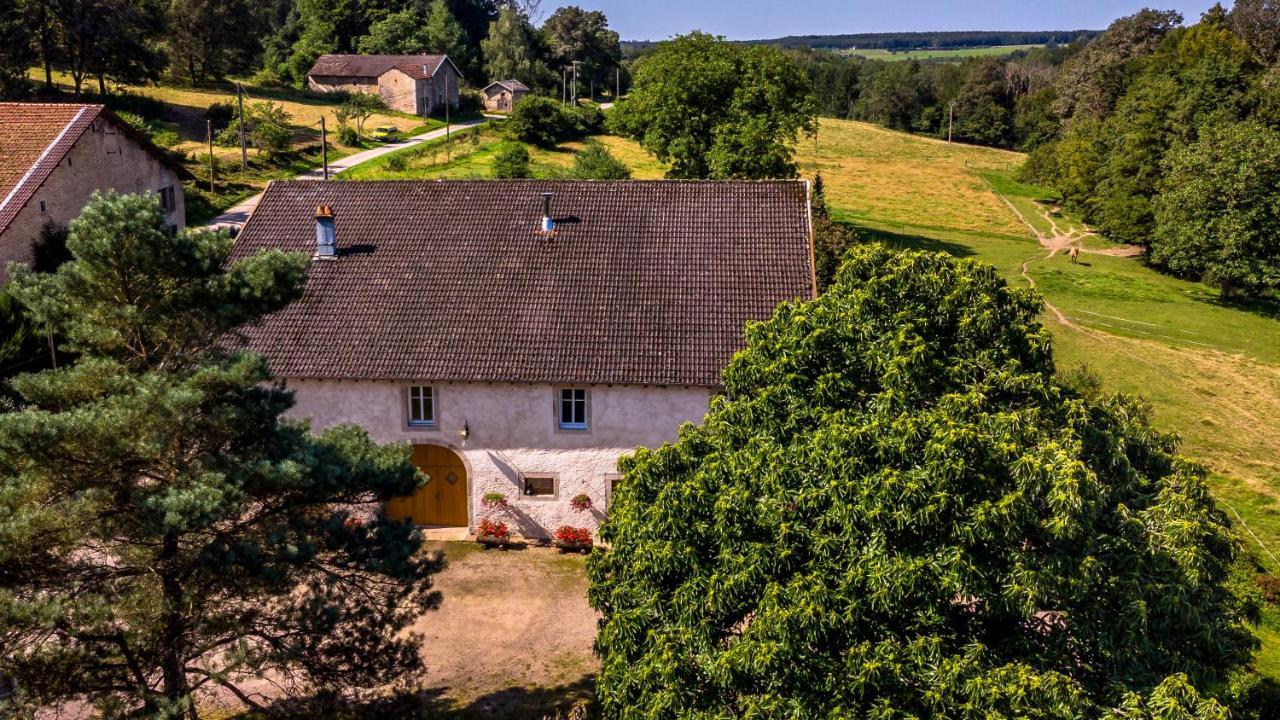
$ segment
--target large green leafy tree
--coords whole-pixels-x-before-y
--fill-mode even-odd
[[[544,86],[550,72],[537,56],[536,36],[527,16],[513,5],[506,5],[500,11],[497,19],[490,24],[489,34],[481,43],[485,72],[490,80],[517,79],[531,86]]]
[[[748,327],[748,347],[732,360],[703,425],[681,427],[678,443],[629,456],[602,537],[609,545],[589,559],[590,601],[603,615],[596,644],[603,663],[597,691],[610,718],[854,718],[1099,717],[1116,707],[1115,717],[1224,717],[1221,703],[1203,700],[1251,661],[1247,620],[1255,606],[1238,598],[1226,578],[1237,549],[1231,529],[1209,494],[1201,467],[1174,455],[1175,440],[1152,429],[1138,400],[1073,391],[1056,377],[1048,332],[1036,321],[1041,305],[1031,292],[1008,287],[992,267],[939,254],[893,252],[880,246],[861,246],[848,253],[836,283],[815,301],[786,303],[770,321]]]
[[[616,131],[639,141],[649,152],[672,166],[667,176],[674,178],[754,179],[794,177],[797,169],[793,159],[798,135],[817,131],[816,106],[809,78],[790,56],[773,47],[736,45],[705,33],[697,32],[663,43],[636,68],[630,96],[614,109],[611,120]]]
[[[23,3],[10,1],[0,7],[0,100],[24,99],[29,92],[31,86],[27,79],[27,72],[36,59],[33,33],[31,29],[31,20],[26,14],[35,8]]]
[[[421,480],[402,446],[377,446],[357,427],[339,427],[313,437],[304,423],[281,420],[293,395],[272,380],[263,357],[227,347],[236,330],[299,297],[308,259],[272,251],[228,264],[229,238],[203,231],[170,236],[154,198],[112,195],[95,199],[69,229],[72,260],[46,276],[13,267],[12,292],[30,311],[37,326],[52,326],[79,357],[75,364],[13,379],[22,406],[0,417],[0,673],[16,680],[24,702],[46,707],[75,700],[88,701],[104,716],[193,717],[192,693],[220,687],[250,703],[243,681],[269,677],[286,695],[317,690],[337,693],[394,682],[421,668],[418,646],[406,626],[439,600],[428,580],[441,561],[418,552],[421,539],[410,527],[352,514],[349,509],[412,492]]]
[[[542,29],[554,66],[563,67],[575,61],[579,62],[579,93],[586,91],[585,83],[592,81],[613,88],[614,70],[620,64],[622,55],[619,34],[609,28],[606,14],[600,11],[586,11],[576,5],[558,8],[543,24]]]
[[[1178,274],[1205,279],[1219,287],[1223,295],[1256,294],[1280,288],[1280,133],[1254,121],[1214,127],[1203,133],[1199,141],[1171,153],[1170,168],[1156,206],[1157,225],[1151,248],[1151,261]]]
[[[254,16],[254,7],[245,0],[169,0],[165,36],[173,71],[184,74],[191,83],[222,79],[228,72],[240,72],[248,69],[259,47],[259,35],[263,30]]]

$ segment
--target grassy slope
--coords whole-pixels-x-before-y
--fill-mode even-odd
[[[249,149],[250,166],[247,172],[239,170],[240,152],[238,147],[214,147],[213,153],[219,165],[217,193],[208,192],[208,146],[206,140],[206,112],[213,103],[236,103],[235,88],[229,84],[215,87],[179,87],[167,85],[149,85],[122,88],[125,93],[160,102],[162,106],[159,117],[148,117],[177,132],[179,142],[171,148],[186,153],[189,159],[187,166],[201,180],[188,187],[189,199],[189,224],[199,224],[242,199],[261,191],[269,180],[289,178],[319,165],[320,118],[324,116],[329,132],[329,159],[333,160],[373,145],[367,141],[357,148],[336,144],[337,106],[336,99],[283,88],[261,88],[245,84],[246,103],[267,100],[281,105],[290,116],[294,132],[294,153],[283,161],[269,162],[258,157],[255,150]],[[365,123],[366,134],[379,125],[393,125],[405,135],[422,133],[443,126],[443,122],[392,111],[373,115]],[[67,100],[71,99],[72,84],[67,73],[54,73],[55,84]],[[34,68],[29,75],[42,83],[43,72]],[[85,90],[96,90],[96,83],[88,83]],[[96,102],[96,96],[86,100]]]

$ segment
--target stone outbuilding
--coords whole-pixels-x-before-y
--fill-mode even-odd
[[[185,225],[185,208],[182,181],[193,176],[177,161],[102,105],[30,103],[0,103],[0,282],[5,279],[5,266],[10,262],[31,263],[34,243],[39,240],[46,226],[64,228],[81,213],[94,191],[114,190],[120,193],[152,193],[157,196],[170,229],[175,232]]]
[[[511,112],[517,104],[529,94],[530,88],[519,81],[513,79],[493,82],[483,90],[485,98],[484,102],[486,110],[498,112]]]
[[[308,73],[308,86],[315,92],[357,92],[379,95],[390,109],[425,117],[442,111],[446,102],[452,107],[458,107],[462,73],[447,55],[375,55],[329,54],[320,57]]]
[[[676,440],[681,423],[702,421],[721,385],[720,371],[743,345],[746,322],[768,318],[785,301],[815,297],[807,183],[800,181],[734,182],[648,181],[481,181],[347,182],[273,182],[236,240],[235,257],[272,249],[313,254],[303,298],[245,331],[249,346],[267,356],[272,372],[297,393],[293,416],[311,419],[314,431],[345,423],[360,424],[379,442],[406,442],[430,480],[415,496],[388,503],[387,514],[428,526],[471,527],[486,518],[500,520],[525,537],[546,538],[565,525],[595,530],[609,508],[624,454]],[[483,501],[490,494],[505,496],[508,507],[495,510]],[[589,499],[590,508],[573,507],[580,496]]]

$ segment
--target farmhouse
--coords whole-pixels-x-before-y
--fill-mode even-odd
[[[311,89],[318,92],[357,92],[379,95],[389,108],[425,117],[442,110],[445,104],[456,107],[459,101],[459,86],[463,76],[448,55],[375,55],[329,54],[320,57],[308,73],[308,84]]]
[[[510,112],[530,92],[530,88],[519,81],[514,79],[493,82],[483,90],[485,97],[484,103],[487,110],[502,112]]]
[[[122,193],[155,192],[165,213],[168,225],[175,231],[186,223],[182,180],[191,176],[179,163],[101,105],[13,103],[0,103],[0,282],[4,279],[7,262],[31,263],[34,245],[46,226],[62,228],[79,215],[94,191],[115,190]]]
[[[360,424],[378,440],[412,443],[414,460],[432,479],[416,496],[390,503],[389,514],[425,525],[472,526],[492,512],[481,503],[486,494],[501,493],[511,503],[504,520],[525,537],[546,537],[561,525],[594,528],[608,506],[622,454],[674,440],[681,423],[701,421],[720,385],[720,371],[744,344],[744,324],[769,317],[780,302],[814,296],[807,185],[801,181],[723,182],[450,181],[330,183],[296,181],[272,183],[238,238],[236,257],[272,248],[313,254],[303,298],[245,332],[247,341],[298,394],[294,415],[311,419],[316,430],[342,423]],[[592,509],[576,513],[570,503],[578,495],[590,497]]]

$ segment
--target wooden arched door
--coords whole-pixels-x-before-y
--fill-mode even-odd
[[[406,520],[419,525],[442,526],[466,526],[468,522],[468,507],[467,473],[462,459],[448,448],[436,445],[414,445],[411,461],[429,477],[429,481],[412,496],[393,499],[387,503],[386,513],[389,518],[401,521]]]

